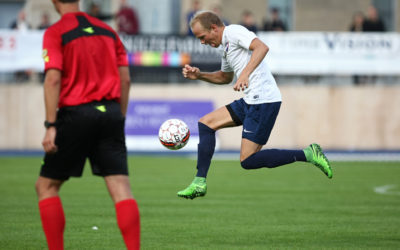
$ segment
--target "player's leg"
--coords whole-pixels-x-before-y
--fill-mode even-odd
[[[224,106],[206,115],[200,119],[198,123],[199,133],[198,155],[197,166],[198,173],[197,171],[196,177],[206,177],[208,172],[208,171],[215,148],[216,139],[215,136],[215,132],[220,129],[228,127],[236,126],[230,115],[228,109]]]
[[[187,188],[183,190],[178,192],[178,196],[191,199],[205,195],[207,190],[206,183],[206,178],[211,162],[214,153],[216,140],[215,135],[215,131],[222,128],[236,126],[235,122],[233,121],[228,109],[224,106],[206,115],[200,119],[198,123],[199,133],[198,155],[197,166],[197,173],[195,178],[191,184]]]
[[[304,150],[293,150],[273,149],[269,149],[258,151],[254,150],[257,144],[248,140],[244,138],[242,141],[241,162],[241,166],[245,169],[256,169],[264,167],[273,168],[281,166],[292,163],[298,161],[309,162],[313,164],[319,168],[328,178],[332,178],[332,171],[328,160],[321,148],[318,144],[312,144]]]
[[[263,167],[275,167],[291,163],[297,160],[301,160],[305,161],[305,156],[302,150],[289,150],[269,149],[260,151],[263,145],[265,145],[268,140],[278,115],[281,103],[277,102],[275,103],[266,103],[254,105],[249,105],[246,111],[245,119],[243,121],[243,126],[241,150],[241,154],[240,159],[242,167],[246,169],[255,169]]]
[[[132,195],[129,179],[127,175],[109,175],[104,178],[109,192],[111,197],[115,204],[117,222],[124,239],[127,249],[131,250],[135,250],[140,249],[140,216],[138,206],[135,200]]]
[[[246,169],[256,169],[264,167],[273,168],[295,162],[297,161],[310,162],[319,167],[330,179],[332,176],[332,172],[327,159],[318,145],[314,144],[304,150],[294,150],[272,149],[261,150],[262,145],[265,145],[268,140],[278,114],[280,107],[280,102],[276,103],[271,103],[259,104],[257,108],[250,107],[244,121],[242,138],[241,155],[240,159],[242,167]]]
[[[242,138],[241,145],[240,157],[240,161],[242,162],[250,156],[260,151],[263,146],[263,145],[258,144],[249,140],[250,139]]]
[[[258,144],[249,140],[250,139],[243,138],[242,140],[240,160],[241,162],[241,166],[245,169],[256,169],[265,167],[269,168],[273,168],[295,162],[296,161],[306,161],[305,155],[303,150],[292,150],[274,149],[270,149],[260,150],[263,145]]]
[[[61,201],[58,195],[58,193],[63,182],[62,180],[58,180],[40,176],[36,182],[35,188],[39,199],[39,208],[40,214],[43,230],[45,234],[49,250],[58,249],[56,250],[63,249],[63,234],[65,226],[65,218],[63,209]]]

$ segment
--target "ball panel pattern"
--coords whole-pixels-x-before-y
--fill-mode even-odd
[[[178,119],[169,119],[162,124],[159,130],[159,139],[162,145],[169,149],[173,150],[177,150],[184,147],[188,142],[190,137],[190,131],[187,125],[182,121]]]

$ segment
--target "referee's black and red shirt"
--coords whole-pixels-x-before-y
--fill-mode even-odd
[[[119,101],[120,95],[120,80],[118,66],[128,66],[127,56],[123,45],[115,31],[106,24],[97,19],[90,16],[83,12],[64,14],[59,21],[47,29],[44,35],[43,44],[43,57],[45,61],[45,72],[49,69],[59,69],[62,73],[61,88],[59,102],[59,107],[78,105],[94,101],[98,101],[103,99]]]

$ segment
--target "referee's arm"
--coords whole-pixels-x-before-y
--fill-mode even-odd
[[[121,86],[121,94],[120,101],[121,111],[124,116],[126,116],[127,109],[128,105],[129,97],[130,81],[129,68],[128,66],[121,66],[117,69],[119,69],[120,80]]]
[[[57,69],[48,69],[45,76],[44,87],[45,108],[46,114],[46,120],[49,122],[55,122],[56,120],[57,109],[59,100],[60,89],[61,81],[61,71]]]
[[[56,121],[57,110],[59,98],[61,81],[61,71],[57,69],[50,69],[46,71],[44,86],[45,111],[46,115],[46,121],[52,123]],[[42,142],[43,147],[46,153],[53,153],[57,151],[57,145],[55,144],[56,130],[57,129],[53,126],[46,128],[46,133],[44,138]]]

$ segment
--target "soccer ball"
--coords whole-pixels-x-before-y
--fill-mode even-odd
[[[177,150],[182,148],[188,143],[190,135],[190,131],[187,125],[182,121],[178,119],[169,119],[164,122],[161,126],[159,130],[159,139],[162,145],[171,150]]]

